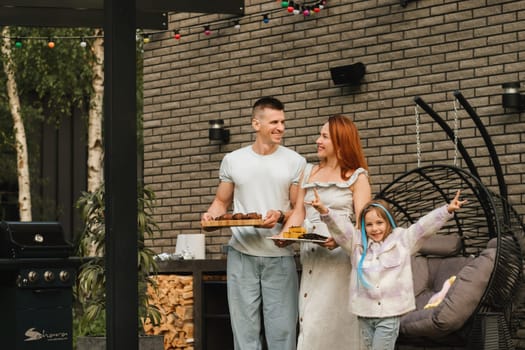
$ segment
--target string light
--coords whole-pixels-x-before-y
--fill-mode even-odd
[[[271,11],[263,15],[263,21],[265,24],[270,22],[270,15],[283,9],[288,13],[295,15],[302,13],[305,18],[319,12],[326,7],[327,0],[307,1],[301,2],[297,1],[275,0],[279,4],[279,8]],[[56,45],[55,39],[72,39],[79,40],[79,45],[84,48],[88,46],[86,39],[90,39],[103,38],[103,34],[98,36],[65,36],[43,37],[16,37],[16,40],[11,37],[6,38],[14,41],[15,47],[19,48],[23,47],[22,40],[47,40],[47,46],[53,49]],[[149,43],[152,39],[152,35],[165,33],[171,31],[173,39],[177,40],[181,39],[180,29],[174,30],[166,30],[150,32],[145,32],[141,29],[137,29],[136,34],[137,43],[140,39],[145,43]],[[232,26],[238,31],[241,27],[241,20],[220,20],[212,24],[216,30]],[[204,27],[204,33],[207,37],[212,34],[211,25],[209,24]],[[254,16],[262,15],[255,13],[250,15],[241,17],[243,21]],[[192,33],[191,27],[185,30]],[[0,38],[4,38],[2,35]]]
[[[287,12],[292,14],[297,15],[301,13],[306,17],[314,14],[319,12],[326,7],[327,0],[306,1],[302,2],[296,1],[276,0],[280,3],[281,8],[285,8]]]
[[[35,41],[44,42],[48,48],[55,48],[57,44],[56,40],[74,40],[78,41],[79,45],[83,47],[87,47],[87,39],[103,38],[103,35],[95,36],[20,36],[18,35],[13,37],[5,36],[0,36],[1,39],[8,39],[14,41],[14,46],[17,48],[22,48],[25,41]]]
[[[326,6],[327,0],[322,0],[320,1],[315,1],[305,2],[301,3],[297,1],[291,1],[287,2],[283,0],[280,6],[285,7],[288,13],[292,13],[295,15],[302,13],[305,18],[315,13],[319,13]],[[286,8],[283,4],[286,3]]]

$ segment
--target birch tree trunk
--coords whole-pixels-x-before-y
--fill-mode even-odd
[[[102,129],[104,78],[103,68],[104,58],[102,31],[100,28],[95,31],[95,39],[92,48],[94,53],[95,59],[92,65],[93,79],[92,83],[93,91],[90,102],[88,125],[88,154],[87,165],[88,169],[87,178],[87,191],[91,193],[95,192],[102,184],[103,180],[103,152]]]
[[[93,43],[92,48],[94,55],[94,60],[91,65],[93,75],[92,80],[92,85],[93,91],[90,100],[90,104],[88,122],[88,144],[87,167],[87,192],[94,193],[103,185],[103,145],[102,134],[103,112],[104,78],[103,66],[104,62],[103,32],[102,29],[96,29],[95,34],[95,39]],[[89,244],[87,252],[89,256],[96,256],[99,242],[92,240]]]
[[[29,165],[26,134],[21,113],[17,84],[15,78],[15,68],[11,54],[11,47],[9,27],[4,26],[2,30],[3,43],[2,44],[3,64],[7,79],[7,90],[10,109],[13,120],[13,126],[15,137],[15,141],[17,161],[18,189],[19,214],[21,221],[32,221],[30,184]]]

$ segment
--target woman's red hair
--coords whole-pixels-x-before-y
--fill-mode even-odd
[[[359,168],[362,168],[368,171],[368,166],[362,147],[357,127],[355,125],[348,117],[340,114],[332,115],[328,120],[330,137],[341,169],[341,177],[346,180],[350,177],[347,175],[352,173]]]

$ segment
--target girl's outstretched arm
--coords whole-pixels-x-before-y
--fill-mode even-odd
[[[467,200],[459,200],[461,190],[458,190],[455,196],[451,201],[447,209],[449,213],[452,213],[459,209],[466,203],[467,203]]]

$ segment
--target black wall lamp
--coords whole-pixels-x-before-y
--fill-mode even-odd
[[[331,77],[335,85],[347,84],[350,85],[359,85],[361,80],[365,74],[366,70],[366,66],[361,62],[357,62],[357,63],[349,65],[330,68]]]
[[[210,120],[209,123],[209,140],[212,141],[219,141],[223,144],[225,144],[229,143],[230,137],[230,132],[228,129],[224,129],[224,120],[222,119],[217,119],[215,120]]]
[[[502,106],[505,108],[509,108],[516,109],[520,111],[525,110],[525,95],[520,93],[520,82],[514,82],[510,83],[506,83],[502,84],[503,91],[502,98]]]

